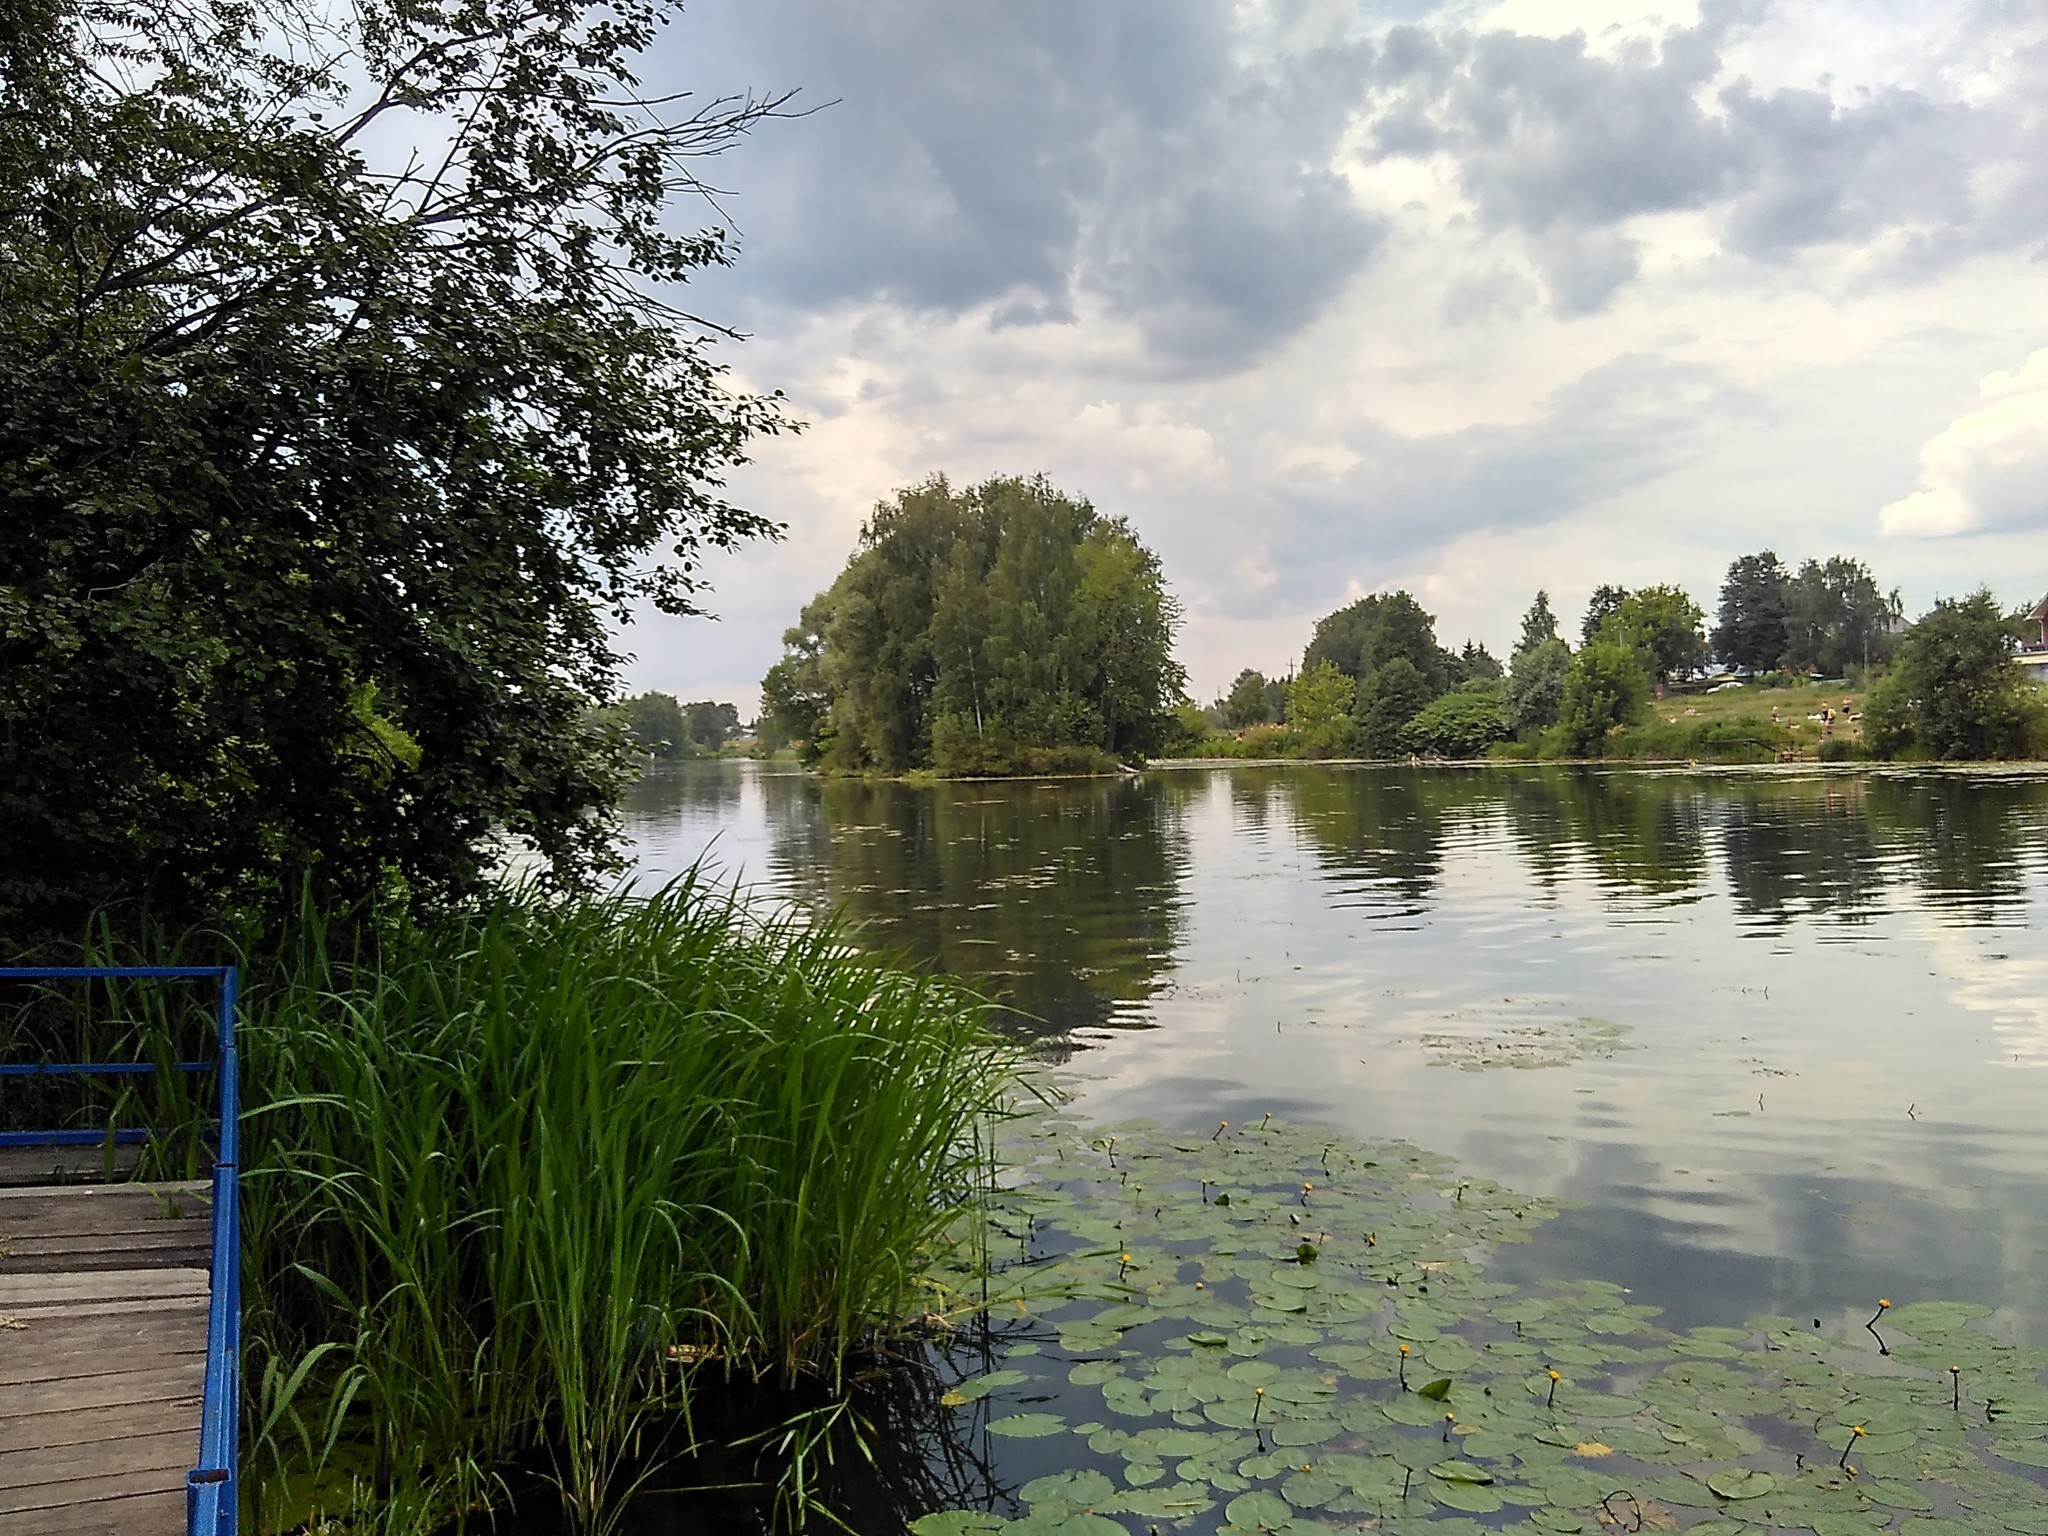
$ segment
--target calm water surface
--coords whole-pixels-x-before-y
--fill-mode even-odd
[[[1158,770],[1119,781],[912,786],[833,783],[757,764],[718,763],[658,773],[639,784],[628,809],[642,880],[657,881],[703,856],[769,895],[848,910],[874,943],[901,949],[1002,994],[1074,1084],[1082,1114],[1195,1126],[1279,1114],[1324,1122],[1364,1139],[1407,1138],[1517,1189],[1579,1204],[1494,1263],[1501,1278],[1594,1274],[1629,1286],[1679,1328],[1773,1312],[1862,1321],[1876,1296],[1977,1298],[2001,1309],[1994,1326],[2017,1341],[2048,1340],[2048,775],[1754,774],[1285,767]]]

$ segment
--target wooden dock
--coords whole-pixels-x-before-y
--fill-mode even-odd
[[[181,1536],[186,1527],[186,1474],[198,1456],[208,1325],[211,1186],[208,1182],[146,1184],[66,1182],[0,1187],[0,1536]],[[50,1154],[38,1151],[47,1177],[76,1178],[87,1169],[50,1165]],[[17,1154],[0,1162],[0,1184],[22,1176]]]

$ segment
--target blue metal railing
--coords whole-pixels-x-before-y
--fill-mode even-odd
[[[150,979],[212,979],[217,985],[218,1061],[176,1062],[169,1069],[187,1073],[217,1072],[219,1116],[215,1155],[208,1338],[198,1462],[186,1475],[188,1536],[236,1536],[238,1520],[238,1425],[240,1401],[240,1242],[238,1186],[239,1133],[238,1056],[234,1033],[239,977],[237,967],[0,967],[0,980],[31,981]],[[125,1062],[0,1065],[0,1076],[89,1076],[155,1073],[154,1064]],[[81,1130],[0,1131],[0,1145],[104,1145],[110,1133]],[[112,1131],[113,1140],[130,1144],[154,1134],[147,1129]]]

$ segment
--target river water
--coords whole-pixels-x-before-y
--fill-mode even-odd
[[[703,858],[772,899],[843,909],[867,940],[972,980],[1004,998],[1088,1117],[1198,1127],[1283,1114],[1373,1141],[1402,1137],[1521,1192],[1570,1200],[1574,1208],[1494,1264],[1504,1279],[1597,1275],[1624,1285],[1680,1328],[1771,1312],[1861,1322],[1875,1297],[1964,1296],[1999,1308],[1991,1327],[2016,1342],[2048,1342],[2048,774],[1742,773],[1291,766],[1163,769],[1117,780],[910,785],[831,782],[768,765],[722,761],[654,772],[634,789],[627,812],[641,882],[658,882]]]

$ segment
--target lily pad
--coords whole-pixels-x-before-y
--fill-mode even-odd
[[[1027,1372],[1014,1369],[999,1369],[977,1377],[962,1381],[947,1392],[941,1400],[951,1407],[978,1399],[997,1389],[1031,1380]]]
[[[1483,1514],[1496,1512],[1503,1507],[1503,1500],[1490,1488],[1472,1483],[1452,1482],[1440,1485],[1433,1490],[1434,1496],[1444,1505],[1470,1513]]]
[[[1280,1494],[1259,1490],[1237,1496],[1226,1507],[1226,1517],[1231,1525],[1250,1530],[1273,1530],[1292,1519],[1292,1508]]]
[[[1430,1476],[1448,1483],[1460,1483],[1480,1485],[1491,1484],[1494,1480],[1494,1474],[1485,1468],[1463,1460],[1451,1459],[1438,1462],[1429,1468]]]
[[[1002,1530],[1009,1522],[993,1512],[960,1510],[931,1513],[910,1522],[908,1528],[913,1536],[977,1536]]]
[[[1040,1438],[1061,1432],[1066,1426],[1066,1420],[1060,1415],[1047,1412],[1029,1412],[993,1419],[987,1427],[989,1433],[1010,1438]]]
[[[1778,1479],[1771,1473],[1733,1466],[1716,1472],[1707,1479],[1707,1487],[1722,1498],[1735,1501],[1757,1498],[1771,1493],[1778,1488]]]

